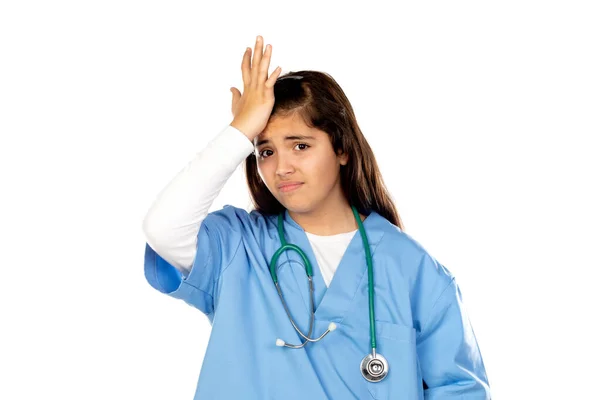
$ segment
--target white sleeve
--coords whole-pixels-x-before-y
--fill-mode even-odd
[[[252,142],[239,130],[229,125],[222,131],[179,172],[158,195],[145,217],[143,223],[143,230],[149,246],[164,259],[179,270],[187,277],[196,255],[197,236],[202,222],[207,215],[210,207],[227,181],[239,165],[254,149]]]

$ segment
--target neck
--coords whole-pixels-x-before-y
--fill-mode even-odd
[[[344,197],[343,201],[329,202],[329,204],[323,204],[317,209],[301,213],[288,210],[290,217],[303,228],[304,231],[315,235],[326,236],[355,231],[358,227],[350,205]],[[362,222],[366,218],[363,214],[359,214]]]

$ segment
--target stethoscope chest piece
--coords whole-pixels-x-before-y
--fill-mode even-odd
[[[361,373],[365,379],[371,382],[378,382],[384,379],[387,375],[389,371],[389,367],[386,358],[379,354],[374,355],[371,353],[364,357],[361,363]]]

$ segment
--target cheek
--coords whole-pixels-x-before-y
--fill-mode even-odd
[[[318,178],[318,181],[324,185],[328,185],[335,180],[339,172],[339,165],[336,159],[329,154],[322,154],[322,155],[312,158],[304,165],[304,170],[309,173],[314,177]]]

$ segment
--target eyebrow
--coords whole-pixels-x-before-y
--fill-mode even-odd
[[[315,137],[311,136],[303,135],[294,135],[292,136],[285,136],[284,139],[285,141],[300,140],[316,140]],[[268,143],[271,141],[268,139],[262,139],[257,142],[256,147],[258,147],[266,143]]]

